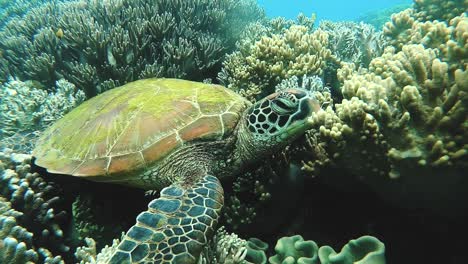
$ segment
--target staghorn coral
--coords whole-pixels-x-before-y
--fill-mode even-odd
[[[381,31],[376,31],[374,27],[368,24],[362,22],[358,23],[352,22],[334,22],[325,20],[320,23],[319,29],[327,32],[329,36],[328,47],[340,62],[351,62],[358,66],[367,67],[372,59],[381,55],[386,45],[387,44]]]
[[[64,78],[73,83],[89,97],[106,90],[136,79],[160,76],[201,80],[214,77],[220,66],[225,53],[232,50],[239,35],[248,23],[264,16],[253,0],[238,1],[228,0],[207,1],[184,1],[112,0],[110,1],[70,1],[62,3],[52,3],[32,9],[22,17],[12,19],[0,33],[0,49],[3,53],[0,61],[1,79],[6,80],[10,75],[23,80],[36,80],[49,87],[59,79]]]
[[[53,122],[61,117],[83,101],[85,98],[84,93],[76,90],[74,85],[64,80],[57,81],[55,88],[55,92],[48,92],[41,88],[40,84],[33,82],[24,82],[17,80],[12,80],[0,86],[0,123],[1,127],[0,132],[0,146],[11,148],[21,152],[28,152],[32,149],[34,142],[40,131],[44,129]]]
[[[264,36],[249,45],[245,45],[242,49],[227,56],[222,71],[219,75],[219,79],[228,87],[242,94],[252,101],[273,92],[273,88],[283,80],[293,76],[312,75],[322,75],[326,63],[331,57],[331,51],[327,48],[328,40],[328,34],[321,30],[311,31],[310,27],[299,25],[292,25],[281,33],[275,33],[270,36]]]
[[[1,0],[0,3],[0,28],[4,26],[8,21],[10,19],[14,17],[19,17],[23,15],[29,9],[33,7],[41,5],[47,2],[49,2],[45,0]]]
[[[18,225],[27,228],[27,235],[17,240],[17,247],[24,249],[23,242],[32,250],[36,252],[39,259],[47,263],[63,263],[62,257],[56,254],[64,254],[69,251],[69,247],[65,243],[64,233],[61,224],[66,213],[63,211],[56,211],[60,198],[56,195],[60,195],[55,188],[44,180],[36,173],[31,173],[31,158],[29,155],[13,153],[11,150],[5,149],[0,154],[0,195],[8,199],[12,208],[20,212],[14,216]],[[11,240],[10,246],[16,245],[16,241]],[[9,214],[2,213],[2,215],[8,216]],[[26,238],[30,236],[31,242]],[[29,254],[29,250],[24,254]]]

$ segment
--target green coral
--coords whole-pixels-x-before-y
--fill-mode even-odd
[[[48,2],[47,0],[0,0],[0,28],[4,26],[8,21],[14,17],[19,17],[23,15],[30,9]]]
[[[318,264],[318,248],[317,244],[313,241],[306,241],[299,235],[289,237],[284,237],[279,239],[275,247],[275,250],[277,254],[269,258],[269,262],[272,264]]]
[[[226,52],[232,51],[239,34],[248,23],[264,16],[253,0],[236,1],[232,0],[203,1],[186,1],[112,0],[110,1],[69,1],[61,3],[51,3],[32,9],[22,17],[12,19],[0,33],[0,49],[2,53],[0,60],[0,79],[5,80],[10,76],[25,80],[36,80],[49,87],[62,77],[73,83],[89,97],[103,91],[137,79],[160,76],[201,80],[215,77]]]
[[[341,250],[341,252],[337,253],[329,246],[322,246],[318,251],[318,255],[320,259],[321,264],[386,264],[385,253],[385,245],[376,238],[371,236],[363,236],[357,239],[349,241]]]

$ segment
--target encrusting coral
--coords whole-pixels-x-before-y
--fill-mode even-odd
[[[0,32],[0,78],[3,82],[10,76],[25,80],[36,80],[49,87],[63,77],[75,85],[89,97],[106,90],[137,79],[161,76],[201,80],[215,77],[225,53],[233,50],[235,42],[245,26],[264,15],[253,0],[184,1],[112,0],[110,1],[78,1],[54,2],[34,8],[21,17],[11,19]]]

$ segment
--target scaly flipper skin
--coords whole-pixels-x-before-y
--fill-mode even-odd
[[[185,264],[196,263],[204,246],[212,236],[224,201],[223,190],[219,180],[215,177],[206,175],[197,183],[185,189],[178,185],[172,185],[162,190],[160,198],[151,201],[148,206],[148,210],[140,214],[137,218],[137,222],[127,233],[110,260],[109,264],[140,263],[162,263]]]

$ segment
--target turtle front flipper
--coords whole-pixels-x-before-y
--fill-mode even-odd
[[[172,263],[181,264],[196,263],[204,246],[213,235],[224,200],[222,186],[216,177],[206,175],[198,182],[186,188],[174,184],[162,190],[160,198],[154,200],[149,203],[147,211],[141,213],[137,218],[136,224],[130,228],[109,261],[112,264],[135,263]]]

